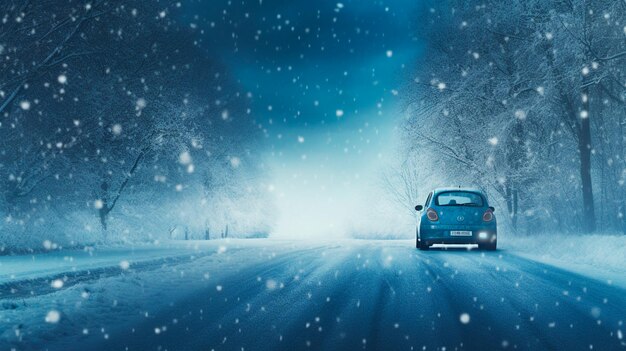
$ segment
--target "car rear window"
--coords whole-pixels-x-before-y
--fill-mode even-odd
[[[483,199],[481,195],[477,193],[472,192],[460,191],[452,191],[448,192],[444,192],[439,194],[436,199],[436,204],[439,206],[483,206]]]

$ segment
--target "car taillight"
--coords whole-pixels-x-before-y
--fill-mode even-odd
[[[482,217],[482,218],[484,222],[488,222],[492,221],[494,217],[491,209],[489,209],[485,211]]]
[[[431,208],[428,208],[426,214],[427,214],[427,218],[431,221],[436,222],[434,221],[438,221],[438,215],[436,211]]]

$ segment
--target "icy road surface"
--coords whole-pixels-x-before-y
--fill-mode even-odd
[[[270,240],[233,240],[194,243],[162,248],[162,257],[156,257],[154,249],[134,250],[131,256],[124,250],[94,254],[94,260],[109,263],[96,269],[82,253],[64,252],[61,256],[66,263],[75,254],[85,267],[59,264],[47,277],[28,273],[22,265],[14,275],[6,270],[16,266],[15,257],[0,257],[3,279],[0,285],[0,350],[411,350],[486,350],[490,349],[531,350],[626,350],[626,291],[601,281],[517,256],[511,249],[489,252],[461,249],[417,251],[412,241],[289,242]],[[40,273],[39,260],[49,267],[54,259],[26,256],[24,263]]]

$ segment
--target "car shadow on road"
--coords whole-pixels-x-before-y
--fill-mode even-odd
[[[496,253],[500,253],[506,250],[498,249],[494,251],[484,250],[479,249],[476,245],[439,245],[435,246],[431,246],[428,250],[422,251],[426,253],[431,252],[442,252],[440,251],[449,252],[458,252],[479,253],[492,254]]]

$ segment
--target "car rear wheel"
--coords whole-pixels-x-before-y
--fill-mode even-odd
[[[497,240],[489,243],[479,244],[479,249],[482,250],[492,251],[496,250],[497,246]]]
[[[429,246],[426,242],[419,240],[418,241],[417,248],[418,246],[419,250],[429,250],[430,244]]]

